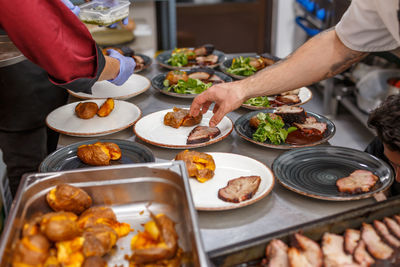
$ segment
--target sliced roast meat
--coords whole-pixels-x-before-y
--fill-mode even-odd
[[[270,267],[291,267],[289,266],[288,251],[288,247],[285,243],[278,239],[275,239],[270,242],[266,248],[267,265],[265,266]]]
[[[381,240],[381,239],[374,229],[370,224],[363,223],[363,225],[361,231],[361,238],[365,243],[370,254],[377,259],[388,259],[393,253],[393,249]]]
[[[318,243],[303,235],[297,233],[295,234],[294,235],[294,242],[296,246],[300,248],[302,253],[304,254],[311,266],[319,267],[323,265],[323,256],[322,251]]]
[[[196,144],[206,142],[217,136],[221,133],[218,127],[198,126],[197,126],[190,132],[187,140],[187,144]]]
[[[293,105],[301,102],[301,101],[298,95],[283,95],[281,96],[276,96],[276,100],[283,103],[287,105]]]
[[[212,65],[217,63],[218,61],[218,56],[213,54],[206,56],[200,56],[196,57],[196,61],[198,65],[203,66]]]
[[[346,229],[344,236],[344,248],[347,253],[352,255],[359,242],[360,238],[360,232],[359,230],[351,229]]]
[[[296,107],[284,105],[276,108],[275,114],[281,116],[284,122],[289,124],[296,123],[304,123],[306,120],[306,115],[304,109],[301,107]]]
[[[341,178],[336,181],[336,187],[337,185],[339,191],[342,192],[353,194],[369,192],[379,179],[379,178],[372,173],[372,172],[365,170],[356,170],[347,177]]]
[[[324,233],[322,240],[322,249],[324,257],[324,267],[335,267],[351,265],[355,264],[351,255],[347,255],[344,251],[344,239],[342,236],[330,233]]]
[[[388,228],[387,227],[383,222],[376,220],[374,220],[374,226],[377,231],[386,243],[395,248],[396,248],[400,247],[400,240],[398,239],[390,233]]]
[[[243,177],[236,178],[229,181],[226,187],[219,189],[218,196],[221,200],[229,202],[238,203],[250,199],[254,196],[257,191],[260,184],[261,180],[260,176],[241,176]]]
[[[298,249],[296,247],[292,247],[288,249],[288,255],[290,267],[314,267],[313,265],[309,263],[304,253],[303,253]]]
[[[354,251],[353,256],[356,262],[360,264],[362,266],[369,266],[376,262],[375,261],[367,251],[366,249],[365,242],[362,240],[361,239]]]
[[[284,96],[285,95],[298,95],[300,93],[300,89],[295,89],[293,90],[281,93],[280,95]]]
[[[194,49],[194,54],[195,52],[196,56],[206,56],[212,54],[215,48],[214,45],[210,44],[205,44],[205,45],[198,47]]]
[[[302,131],[308,134],[322,134],[325,132],[327,128],[327,124],[322,122],[317,122],[317,121],[315,117],[307,117],[305,122],[303,123],[293,123],[293,125],[300,129]]]
[[[249,65],[250,65],[256,69],[256,70],[260,70],[264,68],[265,66],[266,68],[266,66],[263,60],[259,58],[256,58],[252,57],[251,59],[250,57]]]
[[[212,84],[221,83],[226,82],[217,75],[215,74],[211,76],[208,80],[208,81],[214,83]]]
[[[212,75],[206,72],[194,72],[188,75],[189,78],[203,80],[201,81],[208,80],[211,76]]]
[[[391,218],[387,217],[385,217],[383,221],[384,221],[386,225],[389,229],[391,233],[395,235],[396,237],[400,239],[400,226],[396,221]]]

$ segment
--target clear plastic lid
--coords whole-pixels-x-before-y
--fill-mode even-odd
[[[80,5],[80,10],[79,17],[82,22],[89,24],[93,24],[105,26],[112,24],[121,20],[125,18],[129,15],[129,9],[130,1],[126,0],[96,0]]]

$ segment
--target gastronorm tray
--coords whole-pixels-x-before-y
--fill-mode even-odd
[[[273,239],[279,239],[288,244],[292,235],[297,232],[300,232],[306,236],[316,241],[321,240],[322,236],[325,232],[329,232],[337,234],[342,234],[348,228],[360,229],[363,222],[372,223],[375,219],[380,220],[387,216],[391,216],[400,213],[400,196],[382,202],[369,205],[363,207],[323,218],[297,226],[289,228],[227,247],[212,251],[208,253],[211,262],[216,266],[234,266],[241,267],[260,266],[260,262],[265,255],[265,249],[267,244]]]
[[[185,164],[181,161],[174,162],[134,164],[111,167],[101,167],[68,171],[32,174],[24,176],[11,209],[0,243],[0,266],[10,266],[13,247],[20,236],[21,228],[24,222],[39,212],[44,213],[51,211],[45,200],[46,193],[60,183],[67,183],[84,189],[93,199],[93,206],[100,205],[109,205],[115,212],[119,221],[129,223],[134,230],[128,236],[118,240],[116,252],[106,258],[109,266],[129,266],[128,261],[124,257],[131,254],[130,243],[132,236],[136,234],[138,230],[143,230],[143,224],[150,220],[149,210],[156,214],[161,212],[169,216],[176,224],[176,228],[179,238],[179,245],[185,253],[185,262],[180,266],[192,266],[197,267],[208,266],[208,260],[204,251],[197,222],[197,216],[192,199]],[[186,263],[186,254],[188,259]]]

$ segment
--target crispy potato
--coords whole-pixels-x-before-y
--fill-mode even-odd
[[[82,119],[89,119],[95,116],[98,110],[98,105],[94,102],[80,102],[75,108],[75,112],[78,117]]]
[[[109,115],[112,111],[114,108],[114,100],[111,98],[107,98],[107,99],[101,106],[98,110],[97,113],[97,115],[101,117],[105,117]]]
[[[85,257],[96,256],[102,256],[109,252],[116,243],[118,236],[116,232],[112,228],[105,225],[96,225],[92,227],[86,228],[83,234],[84,239],[83,249],[83,253]]]
[[[23,225],[22,233],[22,237],[25,237],[38,234],[41,233],[40,230],[40,223],[42,219],[42,215],[39,215],[35,216]]]
[[[27,236],[19,240],[16,246],[12,261],[13,267],[24,266],[41,266],[45,262],[49,255],[50,242],[48,240],[44,235],[40,234],[33,235]]]
[[[65,212],[61,211],[59,212],[54,212],[48,213],[44,215],[40,224],[40,229],[43,234],[50,240],[55,242],[68,240],[72,239],[76,237],[80,234],[80,230],[77,223],[78,218],[77,215],[71,212]]]
[[[52,248],[49,251],[49,256],[46,260],[43,266],[44,267],[59,267],[61,266],[60,263],[57,258],[57,253],[56,249]]]
[[[107,267],[107,263],[102,257],[96,256],[90,256],[92,257],[87,257],[84,262],[82,266],[83,267]]]
[[[211,155],[205,153],[194,151],[185,150],[176,155],[175,160],[183,160],[185,163],[190,177],[195,177],[200,182],[204,182],[210,179],[214,176],[215,163]]]
[[[260,120],[256,117],[258,116],[253,116],[249,121],[249,126],[254,129],[257,129],[260,123]]]
[[[202,115],[200,112],[198,116],[194,117],[190,116],[189,114],[189,110],[187,109],[183,109],[175,107],[174,107],[172,112],[167,112],[165,116],[164,117],[164,124],[168,126],[170,126],[174,128],[179,128],[180,126],[184,126],[188,127],[193,126],[200,123],[202,119]]]
[[[179,80],[187,81],[189,77],[185,71],[175,70],[171,70],[173,71],[169,71],[166,76],[166,80],[168,80],[170,85],[172,85],[177,84]]]
[[[84,238],[82,237],[74,237],[76,238],[69,240],[55,243],[57,250],[57,259],[62,264],[60,265],[65,267],[69,266],[73,267],[82,265],[85,259],[82,250],[84,242]]]
[[[105,145],[108,149],[110,154],[111,160],[119,160],[121,158],[122,154],[120,149],[118,145],[114,143],[110,142],[104,142],[103,145]]]
[[[78,220],[78,226],[82,229],[88,228],[96,225],[98,220],[106,218],[112,220],[117,220],[116,216],[114,212],[110,207],[102,206],[98,206],[96,207],[92,207],[83,212],[80,216]]]
[[[109,165],[110,163],[111,157],[109,151],[106,146],[97,144],[90,144],[88,145],[82,145],[78,147],[77,151],[77,155],[80,160],[86,164],[94,166],[102,166]]]
[[[46,198],[47,202],[51,208],[55,211],[67,211],[72,212],[76,214],[80,214],[81,213],[92,205],[92,200],[90,196],[83,190],[79,188],[66,184],[60,184],[47,193]]]

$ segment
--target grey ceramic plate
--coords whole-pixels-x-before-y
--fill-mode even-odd
[[[179,67],[171,66],[171,65],[167,63],[168,59],[170,58],[173,51],[174,50],[168,50],[159,54],[156,58],[157,63],[163,67],[170,69],[177,69],[199,67],[198,65],[186,66]],[[204,66],[203,67],[215,68],[216,67],[223,61],[225,60],[225,54],[222,52],[218,50],[214,50],[213,53],[214,54],[218,56],[218,60],[217,64]]]
[[[295,145],[284,143],[277,145],[273,144],[268,140],[264,143],[253,140],[252,136],[255,131],[249,124],[249,120],[254,116],[261,112],[268,113],[272,113],[276,110],[272,108],[271,109],[267,109],[255,111],[245,114],[238,118],[235,122],[235,130],[238,134],[238,135],[246,140],[261,146],[272,148],[281,149],[289,149],[303,147],[308,147],[318,145],[327,142],[335,133],[335,126],[332,121],[321,115],[312,112],[306,111],[307,115],[311,116],[316,118],[318,122],[323,122],[327,124],[327,129],[323,135],[323,137],[321,140],[307,144],[301,145]]]
[[[196,94],[184,94],[176,93],[172,91],[168,91],[164,89],[163,81],[166,79],[167,73],[163,73],[165,74],[160,74],[154,77],[151,81],[153,87],[160,92],[167,95],[174,96],[180,98],[194,98],[198,95]],[[221,72],[215,71],[214,74],[216,75],[226,82],[231,82],[233,79],[229,76]],[[189,74],[193,72],[194,71],[190,70],[186,72]]]
[[[274,160],[272,167],[275,176],[283,186],[293,191],[303,195],[315,198],[327,200],[341,201],[361,199],[371,197],[375,194],[390,187],[394,180],[394,176],[391,168],[383,161],[367,153],[361,151],[348,148],[331,146],[318,146],[318,147],[295,149],[284,153]],[[353,194],[342,193],[337,190],[336,184],[336,180],[340,178],[349,176],[349,174],[358,169],[369,170],[381,179],[369,193]]]
[[[87,144],[92,144],[99,141],[102,142],[111,142],[115,143],[120,147],[122,155],[121,159],[114,161],[112,160],[110,165],[114,165],[138,163],[154,162],[155,160],[153,153],[150,149],[140,144],[131,141],[115,139],[94,139],[96,140],[85,141],[72,144],[57,150],[46,157],[42,162],[39,167],[39,172],[48,172],[61,171],[82,168],[93,167],[82,162],[77,156],[77,148],[82,145]]]

